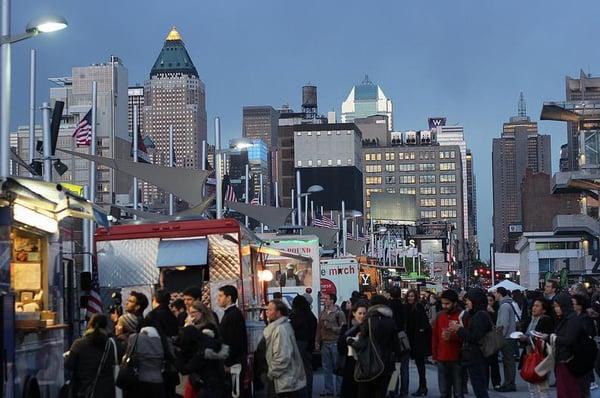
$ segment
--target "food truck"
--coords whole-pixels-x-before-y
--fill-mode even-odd
[[[0,178],[0,336],[2,361],[2,397],[57,397],[64,382],[63,353],[68,349],[66,336],[69,331],[68,318],[72,317],[73,306],[69,306],[65,297],[66,288],[61,236],[64,221],[67,217],[88,219],[107,224],[106,216],[100,209],[84,199],[70,193],[59,184],[24,178]]]
[[[338,304],[343,302],[349,300],[354,291],[359,291],[359,281],[360,277],[359,273],[360,267],[356,258],[337,258],[333,259],[323,259],[320,263],[320,286],[321,294],[326,293],[332,293],[336,294]]]

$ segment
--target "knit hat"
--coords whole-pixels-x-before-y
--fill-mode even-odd
[[[136,332],[139,324],[139,319],[136,315],[129,313],[124,313],[124,314],[120,316],[117,322],[120,325],[125,329],[131,332]]]

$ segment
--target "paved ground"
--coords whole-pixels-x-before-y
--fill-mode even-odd
[[[517,374],[517,392],[505,393],[499,393],[492,390],[489,394],[490,397],[499,398],[529,398],[529,394],[527,385]],[[439,391],[437,381],[437,370],[435,366],[431,365],[426,365],[426,372],[428,388],[428,397],[439,397]],[[418,389],[418,373],[413,361],[411,361],[410,370],[410,379],[409,396]],[[321,371],[318,371],[314,376],[314,390],[313,397],[317,398],[319,393],[323,390],[323,376]],[[556,391],[553,387],[550,392],[550,398],[556,398]],[[469,386],[469,397],[474,397],[470,384]]]

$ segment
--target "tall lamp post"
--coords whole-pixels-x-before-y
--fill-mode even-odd
[[[11,0],[2,0],[1,6],[0,53],[1,60],[0,75],[0,178],[8,177],[10,174],[10,107],[11,85],[11,45],[18,42],[35,36],[41,33],[46,33],[61,30],[67,27],[67,22],[63,17],[49,16],[44,17],[33,20],[27,25],[24,33],[11,36],[10,29],[10,24],[11,20],[10,16]]]
[[[300,194],[300,197],[304,197],[305,201],[304,218],[304,225],[307,226],[308,224],[308,198],[311,194],[321,192],[325,189],[322,186],[318,185],[311,185],[307,190],[307,192],[303,193]]]

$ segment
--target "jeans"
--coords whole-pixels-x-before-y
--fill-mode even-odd
[[[515,359],[515,355],[514,348],[512,340],[506,339],[504,344],[501,350],[502,356],[503,367],[504,375],[504,383],[501,385],[508,387],[515,387],[516,366]]]
[[[438,362],[437,366],[438,370],[438,384],[441,398],[463,398],[462,385],[462,369],[460,364],[457,360],[451,362]]]
[[[312,397],[313,383],[312,353],[313,352],[309,349],[309,343],[304,341],[297,341],[297,345],[301,355],[304,367],[306,378],[307,385],[306,386],[306,393],[308,397]]]
[[[418,371],[419,379],[419,389],[425,389],[427,388],[426,375],[425,363],[425,359],[426,358],[423,357],[419,358],[415,358],[414,360]]]
[[[337,342],[333,341],[334,342],[323,342],[321,346],[322,362],[324,373],[324,386],[325,392],[334,395],[338,395],[341,388],[341,377],[334,375],[333,373],[336,368],[338,359]]]
[[[400,396],[401,397],[408,396],[409,380],[409,367],[410,355],[404,355],[400,361],[400,373],[399,377],[400,379],[400,383],[396,385],[395,391],[393,392],[392,396],[396,397]]]
[[[487,387],[486,366],[487,366],[485,362],[482,363],[469,365],[467,369],[472,386],[474,394],[476,398],[489,398]]]
[[[547,380],[537,384],[528,383],[528,387],[530,395],[531,398],[549,398],[549,384]]]

